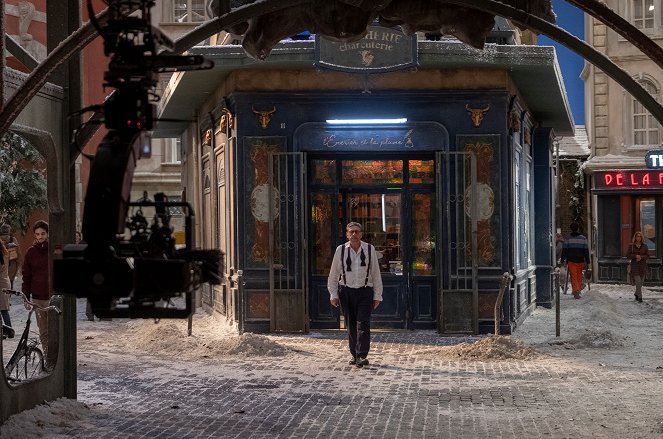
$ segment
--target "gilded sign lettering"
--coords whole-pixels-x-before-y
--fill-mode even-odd
[[[385,72],[413,68],[417,66],[416,35],[407,36],[399,28],[389,28],[378,26],[370,26],[365,37],[360,40],[352,42],[337,42],[318,36],[316,40],[316,66],[341,71],[355,72],[359,71],[368,72]]]
[[[383,138],[379,136],[363,137],[365,138],[353,137],[343,138],[336,134],[329,135],[322,138],[322,145],[327,148],[348,147],[371,147],[384,148],[395,147],[414,148],[414,142],[412,138],[413,130],[409,129],[401,138],[394,136],[387,136]]]

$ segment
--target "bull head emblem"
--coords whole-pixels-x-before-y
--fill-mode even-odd
[[[203,145],[207,146],[211,145],[212,141],[212,131],[213,130],[209,129],[207,130],[206,131],[203,140]]]
[[[266,129],[267,129],[269,124],[271,120],[271,115],[276,112],[276,108],[273,105],[273,109],[269,111],[259,111],[252,107],[252,111],[256,114],[258,115],[259,121],[261,128]]]
[[[468,112],[470,116],[472,123],[475,127],[480,127],[484,117],[485,113],[490,110],[490,105],[488,105],[484,108],[477,109],[469,107],[469,104],[466,104],[465,108]]]
[[[232,113],[226,108],[222,108],[222,114],[219,120],[219,123],[221,132],[227,132],[228,128],[232,128],[234,125],[234,117]]]

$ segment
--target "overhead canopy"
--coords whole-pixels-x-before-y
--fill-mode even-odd
[[[572,136],[574,132],[574,123],[554,47],[545,46],[503,45],[487,44],[483,50],[472,49],[459,41],[422,41],[418,42],[419,70],[434,69],[503,69],[507,71],[536,119],[543,126],[553,128],[558,136]],[[314,70],[314,41],[287,41],[277,45],[265,61],[255,61],[247,56],[241,46],[228,45],[220,46],[195,46],[188,53],[204,55],[215,63],[214,69],[208,70],[175,73],[164,93],[159,108],[160,118],[182,120],[178,122],[158,122],[154,137],[178,137],[187,126],[197,110],[232,71],[245,69],[292,70]]]

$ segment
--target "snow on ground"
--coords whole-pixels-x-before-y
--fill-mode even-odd
[[[464,342],[451,346],[423,345],[413,350],[414,361],[438,358],[464,362],[483,361],[534,361],[558,365],[560,360],[581,358],[601,367],[663,369],[663,351],[659,348],[663,333],[663,291],[644,289],[644,303],[634,302],[633,287],[627,285],[593,284],[580,300],[574,300],[572,295],[561,295],[561,337],[555,337],[555,309],[536,308],[512,336],[471,337],[472,342]],[[157,324],[152,320],[87,321],[84,314],[85,302],[80,299],[78,305],[79,350],[94,354],[95,361],[108,361],[109,366],[120,358],[145,354],[155,357],[169,358],[172,362],[154,374],[167,373],[174,361],[182,361],[191,374],[204,374],[213,364],[199,360],[230,361],[238,357],[284,356],[298,353],[301,340],[307,340],[307,349],[316,348],[314,358],[325,358],[325,353],[346,348],[342,338],[336,343],[311,343],[322,335],[315,332],[304,336],[239,334],[221,318],[199,312],[194,315],[192,336],[188,336],[186,320],[164,320]],[[72,425],[82,426],[88,421],[90,408],[85,403],[62,398],[13,416],[0,427],[0,437],[16,438],[59,437],[57,428]],[[315,374],[319,364],[300,355],[304,374]],[[20,307],[13,306],[15,328],[24,320]],[[389,360],[389,346],[384,346],[383,362]],[[85,385],[79,385],[79,392],[86,390]]]
[[[616,367],[626,367],[663,368],[663,353],[660,342],[663,332],[663,290],[643,288],[644,303],[636,303],[633,292],[635,287],[621,284],[592,284],[590,293],[585,292],[580,300],[574,300],[572,295],[562,295],[560,299],[561,305],[561,323],[560,338],[555,337],[555,311],[537,308],[514,333],[512,338],[523,342],[540,353],[560,357],[568,357],[581,356],[592,359],[599,363]]]

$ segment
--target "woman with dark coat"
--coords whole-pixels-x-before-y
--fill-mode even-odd
[[[8,272],[9,262],[9,253],[3,241],[0,239],[0,309],[1,323],[4,325],[3,330],[3,337],[7,335],[11,338],[14,336],[12,329],[11,321],[9,312],[10,306],[9,296],[1,290],[11,288],[11,284]]]
[[[646,276],[647,271],[648,247],[644,242],[644,238],[641,232],[637,231],[634,235],[631,243],[629,247],[628,257],[630,261],[630,272],[631,280],[635,285],[635,300],[642,303],[642,285]]]

